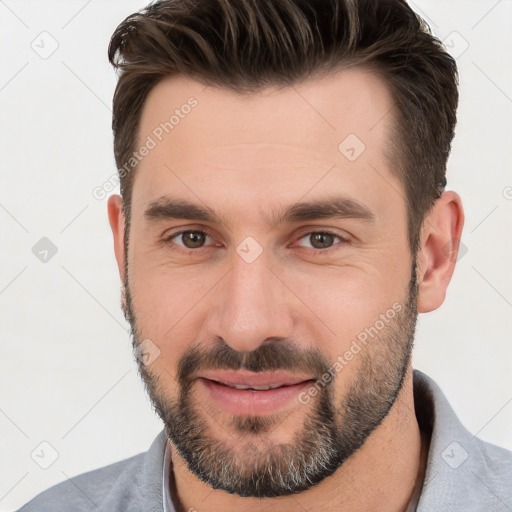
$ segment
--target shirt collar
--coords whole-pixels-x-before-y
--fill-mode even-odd
[[[171,476],[171,451],[169,441],[167,441],[165,451],[163,469],[163,512],[175,512],[171,497],[170,484]]]

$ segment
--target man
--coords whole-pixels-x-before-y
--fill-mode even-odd
[[[512,510],[512,452],[474,438],[460,423],[437,384],[426,375],[412,368],[411,354],[417,315],[439,308],[454,270],[463,223],[462,203],[456,192],[444,191],[446,164],[455,127],[458,96],[456,64],[404,1],[208,0],[161,1],[126,19],[113,34],[109,50],[110,61],[121,71],[113,108],[114,149],[121,182],[121,195],[109,198],[108,211],[123,290],[122,308],[130,323],[141,376],[165,428],[146,453],[82,475],[49,489],[21,508],[22,512],[59,510],[146,511],[365,511]]]

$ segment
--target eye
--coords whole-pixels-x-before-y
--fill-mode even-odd
[[[326,231],[321,232],[311,232],[306,234],[302,236],[299,240],[305,240],[310,243],[309,247],[315,249],[323,250],[327,250],[334,246],[337,239],[341,243],[347,242],[347,240],[336,234]],[[303,246],[305,245],[299,244]]]
[[[315,252],[327,252],[332,248],[339,244],[348,243],[348,240],[334,233],[327,231],[318,231],[305,234],[299,238],[299,245],[308,248],[318,250]],[[207,233],[201,230],[184,230],[168,236],[164,240],[165,243],[173,244],[188,250],[195,250],[205,248],[212,239]]]
[[[207,239],[210,238],[208,234],[203,231],[199,230],[185,230],[174,234],[168,237],[164,240],[167,244],[171,242],[183,247],[186,249],[199,249],[203,247]]]

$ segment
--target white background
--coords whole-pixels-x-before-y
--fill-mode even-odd
[[[47,487],[75,475],[131,456],[147,449],[162,427],[139,381],[119,298],[120,286],[106,213],[106,200],[96,200],[91,192],[116,172],[112,151],[110,104],[116,80],[106,58],[109,37],[122,18],[146,5],[138,0],[0,1],[0,173],[0,231],[2,238],[0,257],[0,511],[13,510]],[[512,198],[512,70],[508,59],[512,53],[511,0],[468,1],[418,0],[410,5],[427,19],[437,36],[452,42],[461,77],[459,120],[448,171],[449,188],[460,192],[465,205],[466,223],[462,240],[468,251],[459,262],[443,307],[419,318],[414,365],[436,379],[465,426],[484,440],[512,449],[512,278],[510,273]],[[58,459],[46,470],[39,467],[30,455],[45,440],[58,452]],[[40,238],[47,237],[59,248],[57,254],[44,264],[31,251]],[[52,47],[45,30],[58,42],[57,51],[43,60],[30,45]],[[51,449],[44,445],[45,457],[51,456]]]

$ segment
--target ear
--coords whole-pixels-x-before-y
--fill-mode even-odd
[[[108,200],[108,212],[109,222],[113,233],[114,249],[116,259],[121,280],[121,283],[124,283],[125,264],[126,258],[124,243],[125,221],[123,210],[123,202],[121,196],[117,195],[111,195]]]
[[[464,220],[464,215],[461,197],[453,191],[446,191],[436,202],[424,220],[422,227],[420,243],[417,259],[417,273],[419,286],[418,307],[418,312],[423,313],[435,310],[443,304],[446,294],[446,290],[453,274],[457,259]]]

